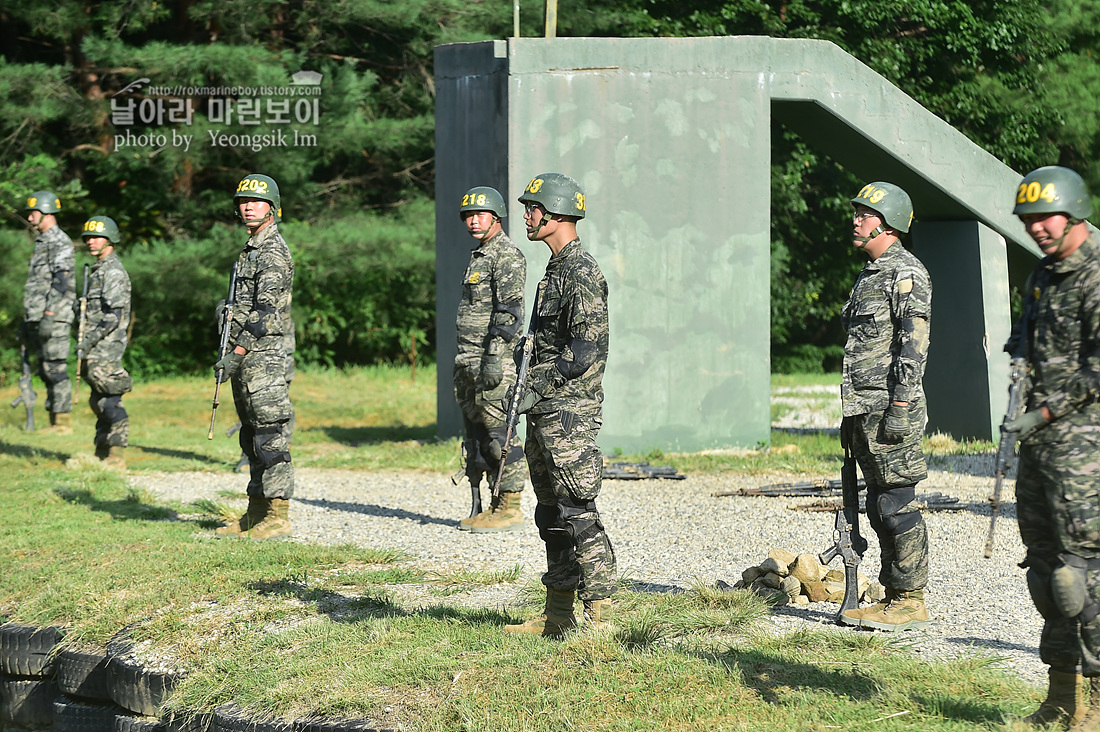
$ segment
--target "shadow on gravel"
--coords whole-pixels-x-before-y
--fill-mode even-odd
[[[323,426],[308,428],[323,432],[328,438],[350,447],[379,444],[384,442],[433,441],[436,433],[436,424],[413,426],[357,427],[352,428],[336,426]]]
[[[152,447],[141,445],[130,445],[130,448],[162,456],[186,460],[190,460],[207,464],[218,465],[227,465],[226,461],[191,451]]]
[[[1017,644],[993,639],[976,637],[971,636],[969,637],[947,637],[945,640],[952,643],[968,647],[973,646],[992,650],[1017,651],[1029,654],[1035,656],[1039,656],[1039,650],[1037,646]]]
[[[321,508],[388,518],[411,520],[421,524],[436,524],[450,526],[455,525],[455,518],[440,518],[396,508],[380,506],[367,503],[356,503],[319,499],[295,498],[296,501]]]
[[[383,617],[408,617],[423,616],[443,620],[454,620],[473,625],[486,624],[500,626],[515,622],[515,618],[494,609],[484,608],[467,609],[448,606],[420,607],[412,611],[406,610],[394,602],[382,592],[378,594],[344,595],[333,591],[310,587],[295,579],[250,582],[247,587],[261,594],[295,598],[302,602],[315,604],[318,610],[334,622],[349,623],[360,622],[365,619]]]
[[[36,447],[0,442],[0,453],[14,457],[21,458],[45,458],[59,461],[63,463],[71,457],[71,454]]]

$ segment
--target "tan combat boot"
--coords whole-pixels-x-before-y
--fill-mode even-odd
[[[1048,687],[1047,696],[1036,711],[1024,718],[1025,723],[1037,726],[1056,724],[1064,727],[1076,724],[1084,719],[1088,706],[1083,690],[1083,678],[1080,673],[1060,671],[1050,668],[1048,672]]]
[[[251,539],[262,540],[291,534],[291,523],[288,516],[289,506],[289,499],[272,498],[274,499],[259,499],[266,503],[266,511],[261,521],[250,529],[243,534]]]
[[[500,496],[492,501],[490,506],[476,515],[461,520],[456,528],[462,531],[471,531],[474,523],[491,515],[496,505],[500,500]]]
[[[522,493],[516,492],[500,493],[496,503],[487,514],[481,514],[470,522],[470,529],[472,533],[489,533],[519,531],[523,529],[524,517],[520,506]]]
[[[864,615],[871,614],[881,613],[895,597],[896,593],[890,588],[885,588],[885,599],[877,603],[861,608],[857,607],[845,611],[838,616],[837,620],[839,624],[856,627],[860,627],[860,621]]]
[[[1087,703],[1083,703],[1078,708],[1081,719],[1069,727],[1069,732],[1100,732],[1100,679],[1093,677],[1088,679],[1089,695]]]
[[[236,520],[229,522],[224,526],[215,529],[215,535],[219,537],[238,536],[248,531],[262,521],[267,511],[267,505],[264,499],[249,496],[249,503],[246,512]]]
[[[860,617],[860,627],[876,629],[886,631],[895,631],[924,628],[931,624],[924,600],[923,590],[914,590],[906,592],[897,591],[892,593],[892,597],[883,609],[870,612],[873,607],[866,610]]]
[[[574,591],[557,590],[547,587],[547,598],[544,613],[539,617],[518,625],[506,625],[503,629],[505,633],[540,635],[546,637],[560,638],[577,627],[577,623],[574,611]]]
[[[586,627],[593,629],[602,629],[613,630],[612,620],[613,614],[613,602],[611,598],[597,599],[599,600],[583,601],[583,615],[586,623]]]
[[[71,419],[71,413],[58,413],[50,412],[49,415],[50,426],[42,429],[41,432],[48,434],[72,434]]]
[[[124,469],[126,466],[124,458],[124,448],[120,446],[109,446],[107,457],[102,459],[102,464],[111,468]]]

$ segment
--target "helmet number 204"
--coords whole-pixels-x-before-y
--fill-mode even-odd
[[[1058,197],[1053,183],[1047,183],[1042,189],[1037,181],[1032,181],[1029,183],[1023,183],[1019,186],[1016,201],[1018,203],[1034,203],[1040,198],[1050,203],[1054,203]]]

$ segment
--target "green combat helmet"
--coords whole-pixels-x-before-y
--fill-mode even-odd
[[[909,195],[901,188],[889,182],[876,181],[866,184],[850,202],[853,206],[859,204],[867,207],[880,214],[886,227],[892,228],[902,233],[908,233],[914,217],[913,206]],[[879,234],[873,233],[871,239]],[[879,233],[878,226],[875,231]]]
[[[104,216],[93,216],[87,220],[84,224],[81,236],[84,240],[91,237],[105,237],[114,245],[120,244],[121,236],[117,223],[112,218]]]
[[[60,211],[61,206],[59,198],[53,192],[47,191],[36,191],[28,197],[25,209],[27,211],[37,210],[44,214],[54,214]]]
[[[470,189],[463,195],[459,211],[461,217],[466,212],[488,211],[494,214],[500,220],[507,216],[506,207],[503,197],[495,188],[484,186],[478,186]]]
[[[240,218],[240,212],[237,203],[237,199],[244,197],[262,200],[271,204],[276,222],[281,221],[282,214],[281,207],[281,197],[277,183],[270,177],[260,174],[248,174],[239,182],[234,197],[234,207],[236,216]]]
[[[1026,175],[1018,186],[1013,214],[1019,216],[1039,214],[1065,213],[1072,219],[1078,221],[1088,218],[1091,214],[1091,199],[1085,183],[1079,174],[1069,168],[1058,166],[1045,166],[1034,170]]]
[[[584,193],[577,181],[561,173],[544,173],[533,178],[518,200],[522,203],[538,203],[547,213],[569,216],[581,219],[585,217],[586,210]]]

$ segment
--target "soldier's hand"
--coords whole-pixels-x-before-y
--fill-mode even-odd
[[[1042,408],[1026,412],[1016,419],[1006,422],[1003,426],[1005,431],[1018,433],[1018,439],[1025,440],[1047,424],[1050,421],[1044,416]]]
[[[86,355],[90,350],[92,346],[89,340],[86,338],[77,344],[77,351],[82,354]]]
[[[238,373],[245,356],[244,354],[239,354],[234,351],[229,351],[225,356],[216,363],[214,367],[216,378],[218,383],[224,383],[229,380]]]
[[[542,400],[542,396],[532,389],[525,388],[520,397],[517,414],[524,414],[528,412]],[[511,407],[515,393],[516,385],[512,384],[508,389],[503,404],[504,411],[507,412]]]
[[[887,442],[900,442],[909,432],[908,406],[892,404],[886,409],[884,424],[884,437]]]
[[[501,356],[498,354],[485,353],[482,358],[480,368],[480,380],[484,389],[488,391],[493,389],[500,385],[503,379],[503,373]]]

